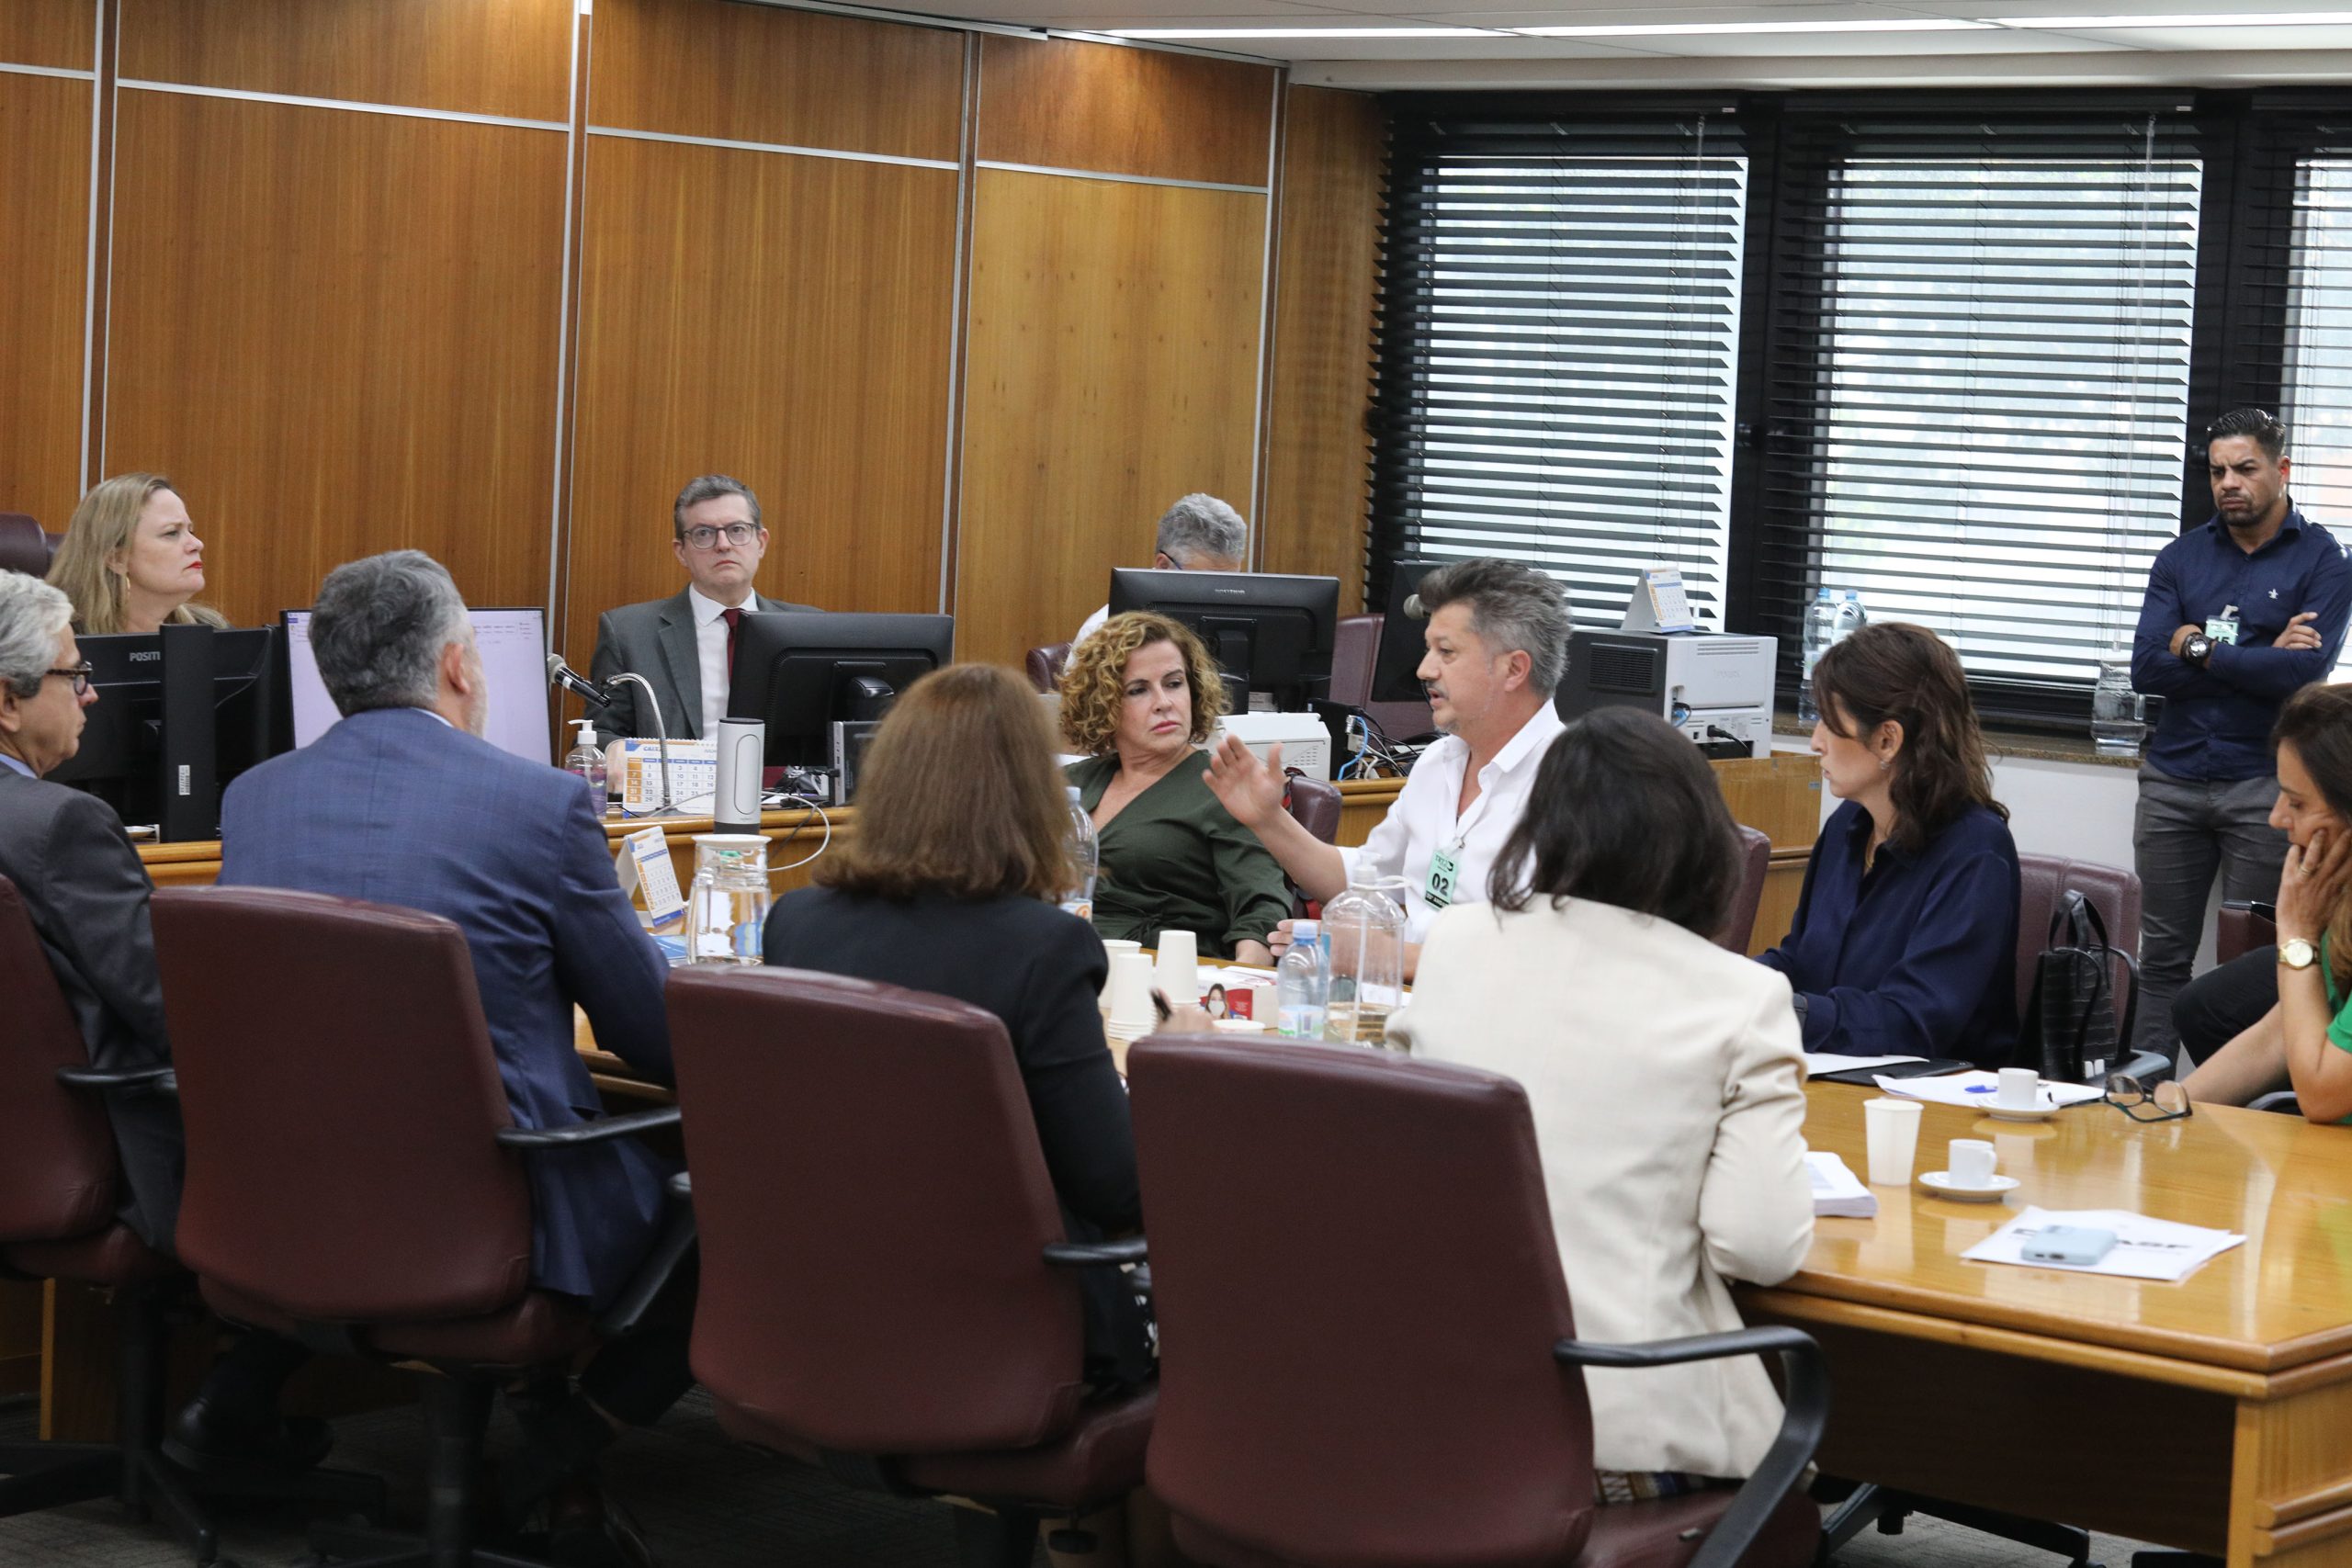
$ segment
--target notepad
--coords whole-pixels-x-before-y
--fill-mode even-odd
[[[1877,1197],[1855,1177],[1838,1154],[1828,1151],[1807,1151],[1804,1157],[1811,1186],[1815,1214],[1818,1217],[1875,1217],[1878,1211]]]

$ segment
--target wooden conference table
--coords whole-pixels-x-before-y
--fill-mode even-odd
[[[1875,1219],[1821,1219],[1805,1269],[1781,1287],[1737,1292],[1750,1321],[1794,1324],[1822,1342],[1833,1369],[1832,1416],[1818,1461],[1826,1472],[2226,1557],[2231,1565],[2352,1562],[2352,1132],[2266,1112],[2205,1108],[2188,1119],[2143,1125],[2095,1102],[2036,1125],[1996,1122],[1957,1108],[1926,1107],[1917,1169],[1940,1169],[1947,1139],[1989,1137],[2019,1189],[2003,1204],[1979,1206],[1883,1188]],[[2248,1239],[2177,1285],[1963,1261],[1959,1256],[2029,1203],[2050,1209],[2114,1208],[2242,1234]],[[1818,1082],[1808,1089],[1807,1142],[1865,1171],[1862,1103],[1874,1091]]]

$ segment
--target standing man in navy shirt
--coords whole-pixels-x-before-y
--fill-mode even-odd
[[[2217,513],[2161,550],[2152,571],[2133,644],[2134,687],[2166,699],[2142,769],[2134,829],[2135,867],[2143,884],[2143,984],[2136,1045],[2171,1056],[2176,1048],[2171,1000],[2189,977],[2216,868],[2225,899],[2275,898],[2288,839],[2267,821],[2277,794],[2267,739],[2282,702],[2300,686],[2324,678],[2336,660],[2352,605],[2352,567],[2327,531],[2301,516],[2287,490],[2290,470],[2284,426],[2263,410],[2239,409],[2223,415],[2208,431],[2209,474]]]

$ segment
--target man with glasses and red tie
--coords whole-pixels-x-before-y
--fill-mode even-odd
[[[590,678],[601,685],[625,671],[639,675],[651,686],[671,739],[713,738],[727,711],[735,630],[742,614],[810,610],[815,607],[769,599],[755,592],[754,578],[769,542],[758,500],[750,488],[733,478],[713,474],[693,479],[673,503],[673,553],[689,576],[688,587],[670,598],[617,607],[601,615]],[[601,741],[656,734],[653,715],[642,710],[642,690],[626,682],[611,687],[612,705],[594,714]]]

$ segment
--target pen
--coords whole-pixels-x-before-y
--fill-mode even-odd
[[[1150,992],[1151,1000],[1159,1021],[1164,1024],[1172,1019],[1172,1009],[1161,989],[1154,986]]]

